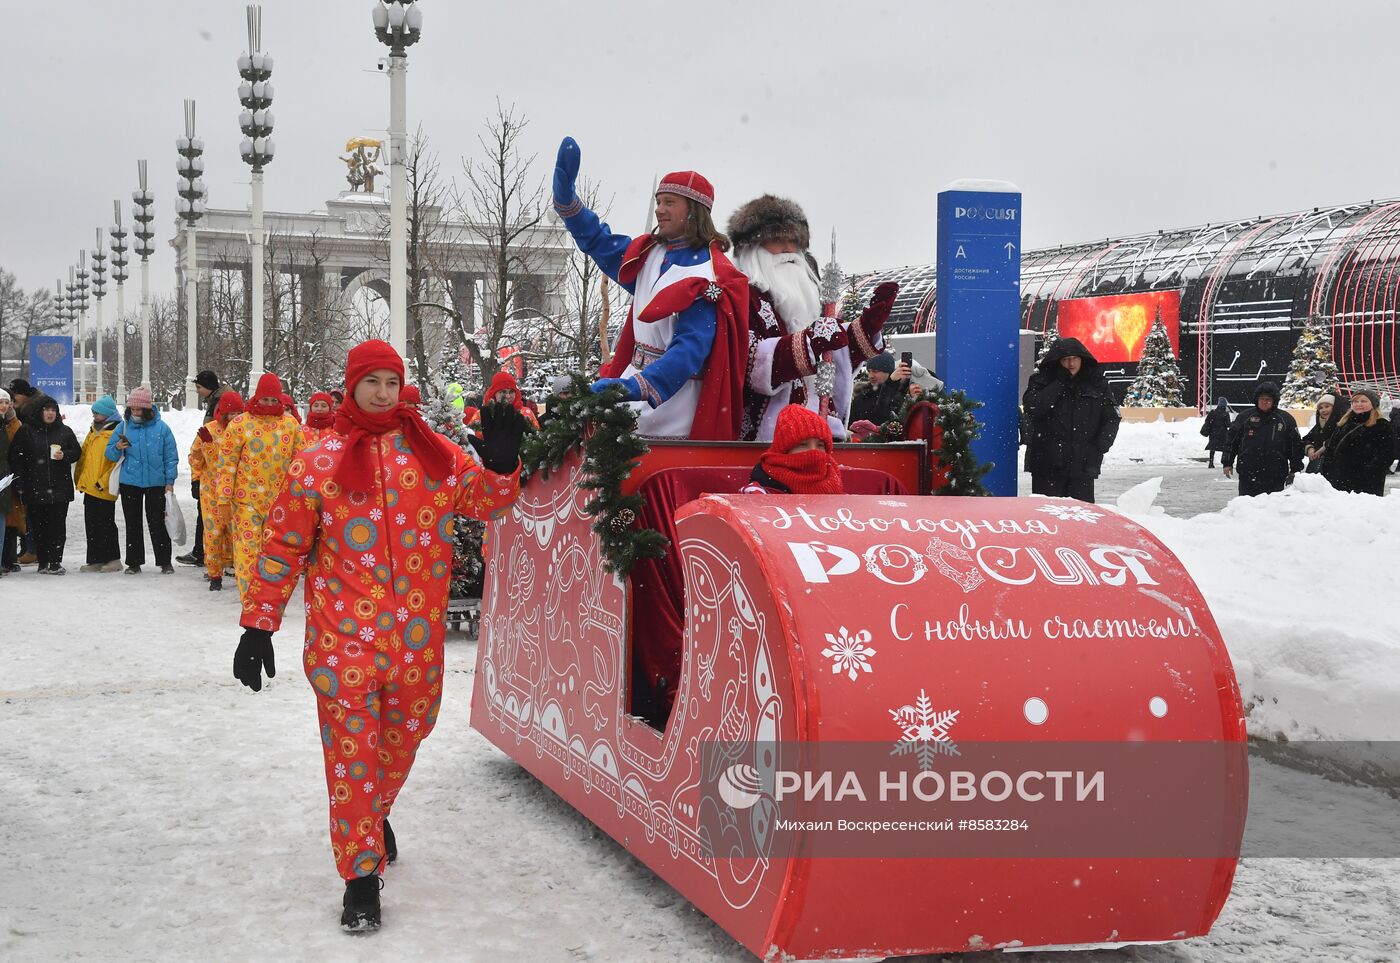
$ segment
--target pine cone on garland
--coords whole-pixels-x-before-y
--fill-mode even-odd
[[[611,529],[615,532],[620,534],[626,531],[631,525],[635,521],[636,515],[631,509],[624,508],[619,510],[611,520],[609,524]]]
[[[891,439],[899,439],[904,437],[904,426],[902,422],[896,419],[888,422],[882,427],[882,434]]]

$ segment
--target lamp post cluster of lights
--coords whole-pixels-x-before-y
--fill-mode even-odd
[[[241,158],[251,167],[251,214],[250,235],[251,289],[249,293],[252,331],[250,384],[255,384],[263,371],[264,348],[263,343],[263,251],[265,240],[263,224],[263,169],[273,160],[275,145],[271,138],[275,118],[270,108],[275,90],[271,81],[273,58],[261,51],[260,7],[250,4],[247,9],[248,49],[238,60],[238,69],[242,82],[237,90],[243,109],[239,116],[240,128],[245,136],[240,145]]]
[[[195,101],[187,98],[184,102],[185,135],[177,139],[176,145],[179,158],[177,169],[179,174],[176,191],[179,197],[176,206],[177,214],[185,225],[185,266],[184,271],[187,329],[187,359],[186,406],[192,408],[198,405],[198,397],[193,380],[197,370],[197,310],[196,225],[204,214],[206,192],[202,176],[204,170],[203,141],[195,135]]]
[[[105,393],[104,382],[104,344],[102,310],[105,293],[106,254],[104,248],[104,230],[99,226],[95,231],[95,247],[92,254],[92,291],[95,302],[94,317],[96,368],[96,384],[94,395],[99,396]]]
[[[390,113],[389,137],[390,193],[390,344],[402,354],[406,352],[407,332],[407,277],[406,146],[406,88],[407,48],[421,39],[422,13],[415,0],[380,0],[373,10],[373,20],[377,38],[389,47]]]
[[[120,201],[113,201],[114,224],[109,230],[112,267],[112,279],[115,285],[116,303],[116,315],[118,331],[117,345],[118,353],[117,363],[116,396],[118,401],[124,402],[127,394],[125,375],[126,366],[125,349],[127,334],[124,307],[124,284],[128,277],[126,270],[128,264],[126,239],[128,235],[123,226]]]

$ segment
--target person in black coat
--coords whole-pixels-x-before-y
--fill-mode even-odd
[[[1032,493],[1094,501],[1094,481],[1100,473],[1103,458],[1114,442],[1121,420],[1109,386],[1091,352],[1076,338],[1060,338],[1049,348],[1029,380],[1022,402],[1027,441],[1025,469],[1032,476]]]
[[[61,561],[66,538],[66,517],[69,505],[74,499],[73,470],[82,451],[72,430],[61,422],[58,403],[46,395],[38,411],[38,424],[27,424],[16,436],[21,448],[19,480],[21,485],[21,494],[33,532],[39,574],[65,574]]]
[[[852,424],[862,419],[881,427],[896,416],[903,407],[912,372],[909,366],[897,361],[891,353],[883,352],[868,359],[865,363],[868,381],[854,389],[848,422]]]
[[[1252,496],[1281,491],[1288,483],[1292,475],[1303,469],[1303,447],[1296,423],[1291,415],[1278,407],[1280,392],[1278,385],[1270,380],[1259,383],[1254,395],[1255,407],[1241,414],[1232,425],[1222,461],[1224,477],[1231,478],[1238,460],[1238,489],[1240,495]]]
[[[1232,415],[1226,397],[1218,397],[1217,406],[1206,415],[1201,428],[1201,434],[1207,437],[1207,449],[1209,454],[1208,467],[1215,468],[1215,452],[1223,452],[1227,442]]]
[[[1394,439],[1389,421],[1380,416],[1378,391],[1363,389],[1352,395],[1350,409],[1338,422],[1330,441],[1323,474],[1338,490],[1383,496],[1387,471],[1394,454]]]
[[[1337,395],[1329,392],[1320,396],[1315,407],[1315,417],[1310,429],[1302,438],[1302,442],[1307,463],[1306,473],[1317,473],[1321,471],[1327,448],[1327,443],[1346,409],[1337,404]]]

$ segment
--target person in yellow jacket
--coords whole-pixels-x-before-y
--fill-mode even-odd
[[[246,593],[254,570],[267,513],[283,485],[288,464],[304,443],[297,420],[284,412],[280,379],[273,373],[264,373],[243,413],[232,417],[220,440],[217,492],[217,511],[227,516],[234,547],[234,568],[241,598]]]
[[[221,591],[225,569],[233,563],[233,541],[227,512],[220,513],[217,495],[218,489],[217,472],[219,464],[221,438],[230,420],[244,410],[243,400],[237,392],[227,388],[220,396],[215,406],[212,419],[199,429],[187,455],[193,481],[199,483],[201,515],[204,521],[202,550],[210,591]]]
[[[107,459],[105,452],[113,430],[118,422],[117,407],[112,396],[104,395],[91,405],[92,424],[82,444],[80,457],[76,467],[76,489],[83,494],[87,553],[86,564],[80,567],[81,572],[116,572],[122,570],[121,551],[115,518],[117,493],[111,490],[110,478],[116,463]]]

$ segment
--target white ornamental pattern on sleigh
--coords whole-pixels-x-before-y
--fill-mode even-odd
[[[821,651],[821,655],[832,660],[832,674],[845,673],[851,682],[857,681],[860,672],[869,673],[874,671],[868,660],[876,654],[876,650],[868,646],[873,636],[869,630],[861,630],[853,634],[849,633],[845,626],[840,626],[837,634],[824,633],[828,646]]]

